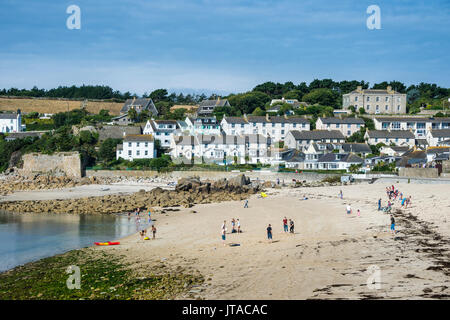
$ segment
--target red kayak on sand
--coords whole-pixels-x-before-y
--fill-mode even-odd
[[[95,245],[118,245],[121,243],[119,242],[113,242],[109,241],[107,242],[94,242]]]

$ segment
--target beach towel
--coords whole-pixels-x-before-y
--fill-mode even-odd
[[[267,194],[263,192],[261,192],[261,197],[263,198],[267,197]]]

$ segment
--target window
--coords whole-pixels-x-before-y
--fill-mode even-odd
[[[140,155],[140,151],[138,149],[136,152],[137,157],[138,156]]]
[[[285,130],[281,130],[281,131],[282,136],[285,132]]]
[[[336,128],[340,128],[340,124],[336,124]]]
[[[148,151],[146,150],[145,152],[145,156],[148,156]]]
[[[351,131],[347,131],[347,135],[351,135]]]
[[[389,97],[385,97],[385,101],[388,102],[389,101]]]
[[[136,146],[139,147],[140,145],[139,141],[138,143],[137,141]]]
[[[294,122],[293,127],[294,128],[296,128],[296,124]]]
[[[129,157],[130,156],[132,155],[132,151],[130,149],[128,152]]]
[[[376,102],[379,102],[380,99],[378,98],[380,97],[376,97]]]
[[[128,144],[128,147],[131,147],[132,145],[132,143],[130,141]]]
[[[366,109],[369,110],[370,110],[370,105],[367,105]]]
[[[358,101],[358,97],[355,97],[355,101]]]
[[[370,97],[368,95],[367,97],[367,101],[370,101]]]
[[[400,105],[398,105],[397,108],[398,111],[400,111]]]
[[[145,142],[144,146],[147,147],[148,147],[148,142]]]

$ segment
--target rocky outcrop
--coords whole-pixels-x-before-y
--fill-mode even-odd
[[[130,212],[137,208],[145,210],[151,207],[161,207],[163,208],[181,206],[188,208],[196,204],[200,204],[245,199],[250,195],[259,191],[259,187],[254,187],[249,184],[249,180],[244,176],[235,180],[220,180],[215,182],[201,181],[195,177],[181,179],[174,190],[165,190],[161,188],[156,188],[150,191],[146,192],[142,190],[131,195],[110,195],[99,197],[91,197],[78,199],[58,200],[32,201],[13,201],[0,203],[0,209],[11,212],[24,213],[62,213],[85,214],[106,214]]]

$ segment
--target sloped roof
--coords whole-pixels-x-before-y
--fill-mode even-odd
[[[323,130],[303,131],[293,130],[289,132],[293,135],[293,136],[295,140],[312,140],[333,139],[339,139],[344,140],[345,138],[341,132],[337,130]]]
[[[286,161],[287,162],[304,162],[305,158],[305,154],[304,153],[299,151],[300,150],[293,149],[289,149],[282,153],[282,160]]]
[[[121,113],[123,114],[128,112],[133,106],[142,106],[143,111],[144,110],[150,110],[153,115],[157,115],[158,113],[156,108],[151,98],[140,98],[136,99],[127,99],[124,104],[120,112]]]
[[[226,99],[219,99],[215,100],[212,99],[208,100],[204,100],[200,102],[199,106],[202,107],[208,107],[215,106],[213,107],[220,106],[224,106],[229,101]]]
[[[229,123],[231,124],[235,123],[233,124],[244,124],[248,123],[244,118],[240,117],[224,117],[224,120]]]
[[[364,143],[345,143],[343,144],[342,145],[342,149],[346,152],[365,153],[371,153],[372,151],[369,145]]]
[[[188,136],[183,135],[183,136],[174,136],[175,144],[180,145],[197,145],[199,144],[198,140],[196,136],[188,135]]]
[[[431,130],[430,133],[433,138],[449,138],[450,136],[450,129],[441,129],[439,130]]]
[[[384,130],[368,130],[367,133],[370,139],[371,138],[390,138],[409,139],[413,139],[416,137],[415,136],[411,131],[407,130],[394,130],[390,131]]]
[[[124,138],[124,142],[151,142],[154,140],[152,135],[148,134],[144,135],[143,134],[135,135],[131,134],[133,135],[126,135]]]
[[[380,122],[429,122],[433,123],[450,122],[450,118],[448,117],[435,117],[437,118],[431,117],[375,117],[374,120],[376,120]]]
[[[325,124],[363,124],[365,123],[363,119],[359,118],[349,117],[342,118],[330,117],[326,118],[320,117],[319,119]]]
[[[0,119],[17,119],[17,115],[19,114],[15,113],[0,113]]]
[[[318,162],[338,162],[357,163],[363,163],[364,161],[363,159],[351,153],[347,154],[330,153],[326,153],[326,154],[321,155],[318,160]]]

